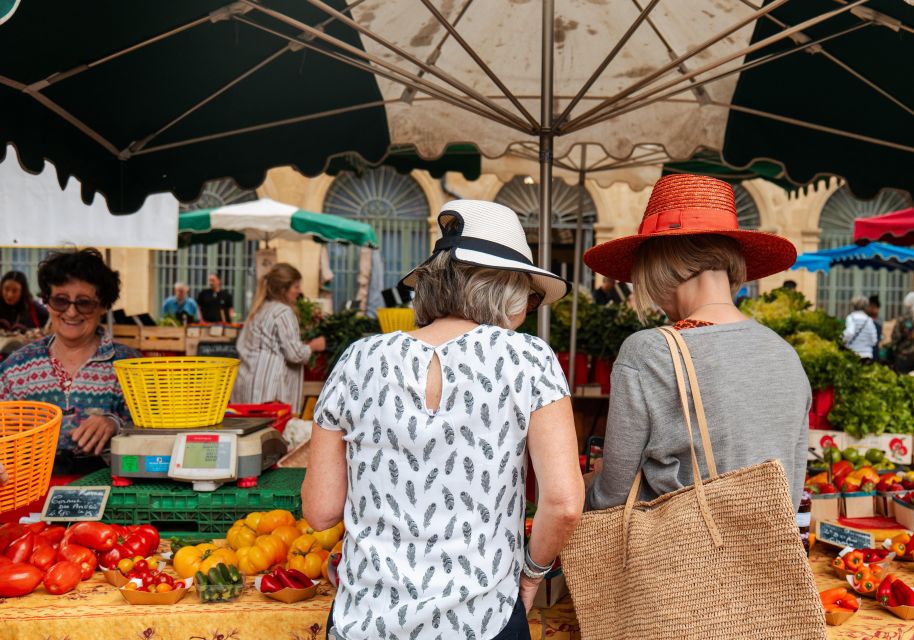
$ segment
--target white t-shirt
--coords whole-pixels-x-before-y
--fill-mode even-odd
[[[349,482],[344,517],[346,532],[333,618],[338,634],[346,640],[376,638],[420,640],[442,638],[485,640],[495,637],[507,624],[516,600],[523,553],[524,491],[527,429],[531,412],[568,395],[567,384],[551,348],[538,338],[488,325],[482,325],[435,348],[401,332],[365,338],[351,345],[333,370],[315,407],[315,422],[325,429],[344,431]],[[436,412],[425,408],[427,371],[436,352],[442,367],[442,399]]]

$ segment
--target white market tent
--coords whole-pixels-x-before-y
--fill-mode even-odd
[[[125,215],[112,215],[103,198],[97,196],[89,206],[82,201],[80,183],[71,179],[62,190],[53,167],[49,165],[38,175],[29,174],[20,167],[14,148],[8,146],[6,159],[0,165],[0,247],[63,247],[68,246],[106,248],[135,248],[173,250],[177,248],[178,202],[171,194],[156,194],[149,197],[137,213]]]

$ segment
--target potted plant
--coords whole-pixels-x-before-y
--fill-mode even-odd
[[[551,305],[549,346],[556,352],[557,359],[567,379],[569,375],[571,330],[572,296],[567,296]],[[590,324],[590,315],[593,305],[589,295],[584,292],[578,292],[578,307],[575,367],[575,384],[587,382],[588,360],[587,354],[583,349],[582,330]],[[517,331],[537,336],[537,313],[530,313]]]
[[[654,313],[642,324],[633,308],[627,304],[610,303],[605,305],[593,305],[588,324],[584,327],[583,340],[583,348],[591,357],[590,381],[601,384],[602,393],[609,393],[612,367],[623,342],[636,331],[663,325],[662,317]]]

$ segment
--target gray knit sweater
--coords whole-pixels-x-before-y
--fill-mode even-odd
[[[772,459],[779,459],[788,476],[795,509],[799,504],[805,471],[811,394],[809,384],[795,351],[775,333],[752,320],[683,330],[682,334],[693,358],[706,413],[718,473],[722,473]],[[636,333],[626,340],[614,365],[602,471],[587,493],[587,509],[602,509],[624,503],[639,466],[645,471],[639,499],[648,500],[694,483],[688,441],[669,350],[666,341],[657,329]],[[707,473],[693,410],[693,435],[702,475]]]

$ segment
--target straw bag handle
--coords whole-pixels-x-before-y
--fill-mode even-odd
[[[664,335],[669,347],[688,434],[693,471],[695,493],[699,509],[708,530],[716,547],[723,547],[723,541],[712,515],[705,493],[693,439],[691,415],[679,354],[685,363],[695,404],[706,461],[709,471],[709,480],[717,476],[716,466],[714,462],[703,406],[691,357],[683,339],[675,330],[664,327],[659,329]],[[644,471],[639,470],[632,485],[623,510],[623,568],[627,567],[629,528],[631,516],[639,491]]]

